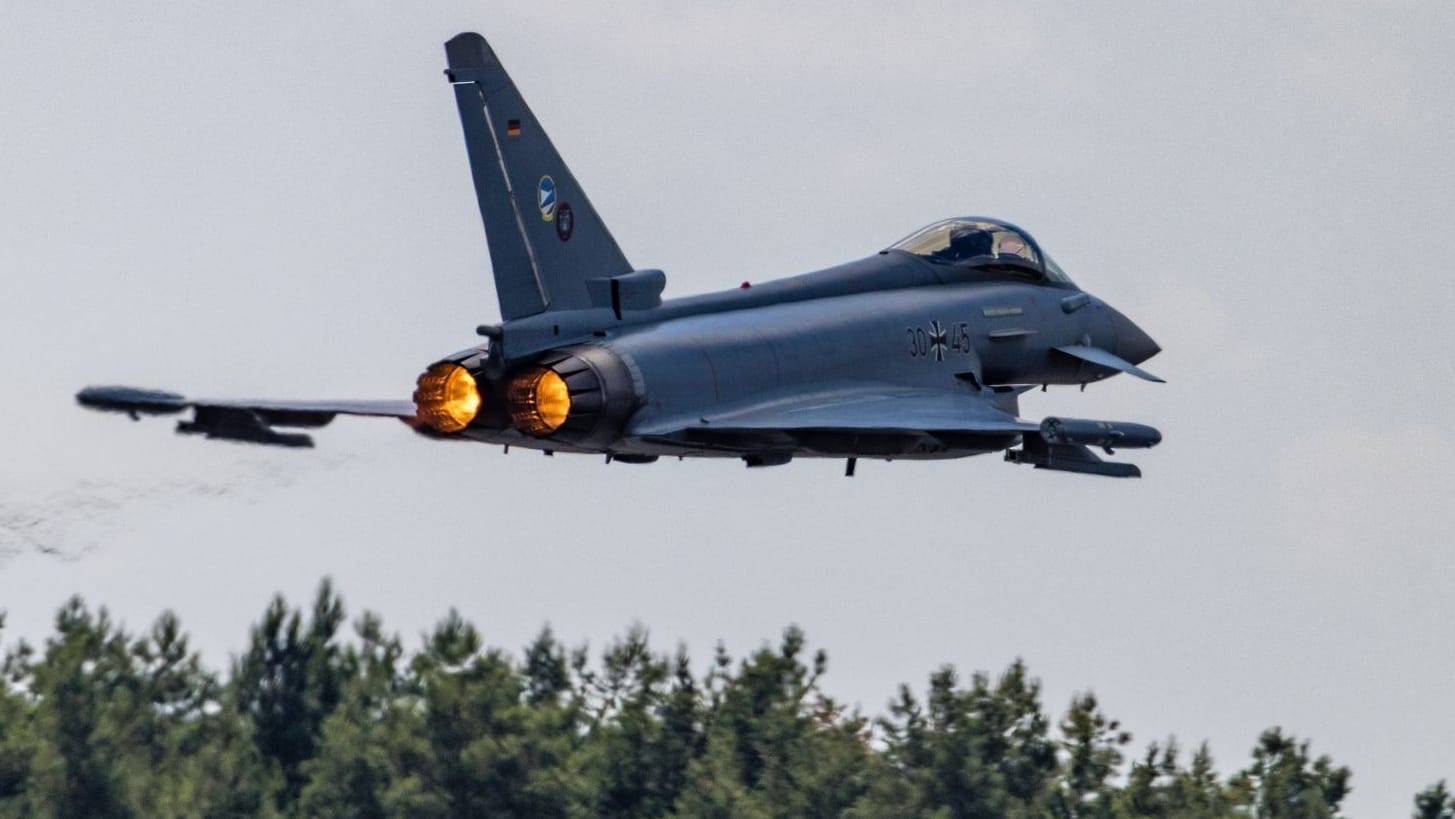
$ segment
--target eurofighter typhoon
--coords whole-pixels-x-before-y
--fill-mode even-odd
[[[736,457],[752,467],[784,464],[797,457],[841,458],[852,476],[857,459],[942,459],[1004,451],[1006,461],[1048,469],[1117,477],[1140,476],[1134,464],[1104,460],[1092,451],[1154,447],[1162,436],[1149,425],[1051,416],[1037,423],[1019,419],[1018,396],[1039,385],[1085,385],[1119,373],[1161,381],[1137,366],[1160,351],[1154,341],[1127,317],[1077,286],[1024,229],[986,217],[951,218],[927,226],[869,257],[797,276],[720,292],[663,301],[664,272],[633,268],[484,38],[467,32],[446,42],[447,76],[457,102],[503,320],[477,329],[484,342],[429,364],[408,401],[268,401],[191,399],[171,392],[112,386],[88,387],[76,396],[82,406],[132,415],[192,412],[176,430],[217,439],[296,447],[312,446],[309,435],[287,429],[322,427],[339,414],[396,417],[426,436],[567,453],[594,453],[619,463],[648,463],[663,457]]]

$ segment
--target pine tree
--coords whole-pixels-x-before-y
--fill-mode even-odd
[[[1194,754],[1189,767],[1183,769],[1179,760],[1179,749],[1175,740],[1169,738],[1164,745],[1151,744],[1142,759],[1133,762],[1125,785],[1116,796],[1116,815],[1128,819],[1220,819],[1231,814],[1223,792],[1223,786],[1214,769],[1211,755],[1205,743]]]
[[[1455,819],[1455,797],[1448,792],[1444,779],[1415,795],[1415,808],[1414,819]]]
[[[539,702],[534,709],[526,703],[526,680],[499,650],[483,650],[479,633],[453,611],[439,624],[411,665],[423,698],[425,736],[429,757],[422,775],[425,786],[443,795],[450,816],[548,817],[569,815],[573,807],[589,800],[589,787],[573,764],[581,737],[571,704]]]
[[[13,687],[29,678],[30,647],[22,642],[13,649],[7,650],[3,661],[0,665],[0,817],[21,816],[27,791],[31,784],[31,762],[39,750],[39,741],[34,733],[35,706],[33,700]],[[0,634],[3,634],[4,614],[0,611]]]
[[[236,707],[251,720],[254,739],[263,756],[279,765],[285,784],[280,807],[294,803],[306,782],[303,765],[314,756],[323,723],[339,702],[342,680],[351,675],[336,636],[344,617],[343,604],[326,578],[320,585],[309,620],[305,626],[300,610],[290,611],[281,596],[274,598],[264,613],[262,622],[251,630],[249,649],[232,671]]]
[[[969,689],[960,689],[955,670],[947,665],[931,675],[928,698],[922,707],[907,687],[901,687],[899,698],[891,704],[889,718],[878,721],[885,738],[884,759],[889,763],[888,778],[881,777],[875,782],[874,797],[860,806],[866,816],[882,811],[925,816],[939,810],[952,817],[1013,817],[1037,815],[1042,797],[1057,768],[1055,747],[1048,737],[1048,720],[1040,707],[1040,684],[1029,676],[1023,663],[1017,659],[993,686],[986,674],[973,675]]]
[[[1229,794],[1234,805],[1248,811],[1258,819],[1330,819],[1337,816],[1340,803],[1349,791],[1350,771],[1345,767],[1334,767],[1328,756],[1310,759],[1308,742],[1299,743],[1293,736],[1285,736],[1278,727],[1263,733],[1254,749],[1252,764],[1232,777],[1229,784]]]
[[[122,750],[116,738],[116,719],[107,711],[128,705],[136,699],[138,681],[131,667],[124,636],[115,630],[104,607],[94,617],[77,596],[64,605],[55,620],[57,635],[47,641],[43,660],[31,667],[31,683],[42,706],[37,715],[36,728],[40,743],[32,762],[28,801],[40,815],[106,817],[128,817],[134,814],[124,800],[124,784],[118,764]]]
[[[684,816],[755,815],[788,817],[841,815],[868,790],[869,752],[867,746],[867,721],[846,711],[821,691],[817,684],[827,668],[827,655],[816,651],[810,667],[801,660],[806,641],[801,629],[789,627],[776,651],[765,646],[732,670],[730,658],[720,649],[707,683],[709,701],[703,720],[708,742],[705,751],[689,765],[678,813]]]
[[[1130,742],[1130,734],[1121,730],[1119,722],[1106,718],[1093,694],[1088,693],[1075,696],[1060,726],[1063,738],[1060,743],[1065,759],[1062,783],[1050,804],[1053,815],[1070,819],[1081,819],[1085,817],[1111,817],[1113,808],[1111,777],[1118,771],[1123,758],[1119,748]]]
[[[658,713],[664,694],[662,689],[669,673],[666,660],[650,653],[646,631],[637,625],[603,652],[600,674],[588,667],[585,651],[578,652],[573,662],[579,687],[578,697],[588,713],[591,729],[591,758],[599,788],[597,815],[615,817],[666,815],[677,794],[664,792],[660,779],[667,774],[658,750],[663,740],[664,727]]]
[[[397,636],[385,634],[378,616],[366,612],[355,625],[358,647],[349,647],[342,667],[354,669],[355,675],[344,682],[339,704],[325,720],[317,753],[302,769],[309,781],[300,794],[300,813],[313,817],[446,816],[448,806],[442,795],[426,787],[420,777],[430,757],[418,707],[418,689],[409,682],[401,663],[405,653]]]
[[[1249,765],[1224,780],[1204,743],[1184,765],[1175,739],[1153,744],[1128,764],[1122,755],[1129,737],[1090,694],[1075,696],[1052,738],[1038,683],[1018,660],[995,680],[977,673],[964,686],[948,665],[932,674],[923,702],[905,686],[876,727],[823,692],[827,655],[809,651],[799,628],[737,662],[719,645],[708,674],[699,681],[683,648],[672,657],[652,653],[646,630],[636,625],[592,661],[584,649],[567,650],[546,627],[513,662],[452,610],[411,656],[371,613],[356,621],[354,640],[339,638],[343,604],[325,580],[307,616],[275,598],[252,631],[250,645],[225,683],[203,666],[176,617],[166,612],[138,638],[73,598],[57,614],[55,631],[38,652],[23,642],[7,650],[0,670],[0,819],[83,816],[536,817],[875,817],[1055,819],[1334,819],[1349,790],[1350,772],[1277,728],[1260,735]],[[1443,780],[1414,796],[1415,819],[1455,819],[1455,804]]]

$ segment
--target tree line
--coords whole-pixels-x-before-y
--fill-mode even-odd
[[[54,633],[37,647],[20,640],[5,652],[0,685],[0,817],[880,817],[1101,819],[1258,817],[1264,819],[1336,817],[1351,787],[1351,772],[1276,727],[1261,734],[1241,767],[1221,775],[1205,744],[1187,753],[1172,739],[1132,750],[1130,734],[1088,693],[1076,695],[1058,719],[1043,707],[1039,681],[1017,660],[995,678],[981,672],[964,679],[948,665],[932,673],[922,695],[903,685],[882,715],[871,718],[833,699],[823,687],[827,655],[807,650],[803,632],[790,626],[778,641],[736,660],[719,646],[705,673],[697,673],[684,648],[668,655],[651,650],[645,630],[635,627],[596,654],[567,646],[547,628],[516,656],[485,644],[478,630],[452,610],[412,653],[369,612],[348,624],[342,599],[326,580],[306,611],[275,597],[224,675],[205,668],[173,613],[164,613],[145,634],[131,634],[75,597],[58,610]],[[1416,819],[1455,819],[1455,800],[1441,782],[1415,796]]]

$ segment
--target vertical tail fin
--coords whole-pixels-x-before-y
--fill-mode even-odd
[[[632,268],[485,39],[476,33],[461,33],[446,43],[449,79],[453,86],[462,122],[474,184],[485,229],[503,320],[554,310],[590,307],[586,280],[630,273]]]

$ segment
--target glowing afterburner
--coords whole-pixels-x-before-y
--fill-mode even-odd
[[[463,430],[475,419],[480,407],[481,399],[475,379],[466,368],[451,362],[443,362],[433,366],[419,377],[414,397],[417,418],[426,425],[440,432],[451,433]]]
[[[571,409],[571,396],[567,384],[555,370],[542,368],[527,371],[512,379],[508,392],[509,411],[513,425],[527,434],[538,436],[548,435],[556,431],[566,421]]]

